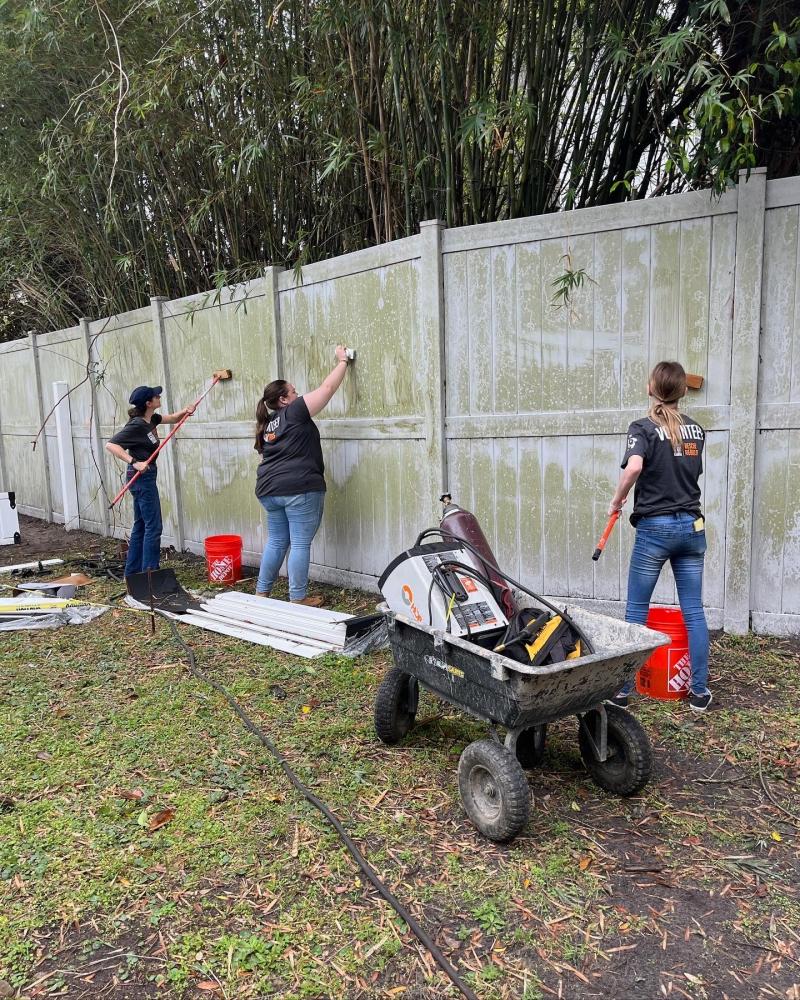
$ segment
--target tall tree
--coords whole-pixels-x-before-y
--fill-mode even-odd
[[[73,324],[80,315],[105,315],[144,305],[151,294],[179,296],[253,276],[269,261],[292,266],[412,234],[421,219],[440,217],[453,227],[708,186],[722,190],[742,168],[765,164],[773,177],[800,172],[800,24],[791,1],[646,0],[256,0],[252,3],[186,0],[0,0],[0,339]]]

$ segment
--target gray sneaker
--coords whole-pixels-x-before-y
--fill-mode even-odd
[[[705,694],[696,694],[691,692],[688,700],[690,709],[695,712],[702,713],[707,710],[712,701],[712,696],[710,692],[706,692]]]

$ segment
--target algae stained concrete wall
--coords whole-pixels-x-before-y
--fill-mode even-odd
[[[303,391],[315,387],[331,368],[337,341],[356,347],[359,356],[339,394],[319,418],[329,488],[325,517],[312,552],[312,577],[373,588],[385,564],[436,519],[442,486],[478,515],[502,565],[538,591],[622,613],[633,531],[621,523],[598,565],[590,560],[616,479],[628,424],[646,411],[646,377],[655,360],[677,358],[706,381],[684,407],[708,430],[704,498],[709,545],[704,594],[711,624],[740,632],[750,624],[764,632],[800,632],[800,178],[770,182],[756,171],[718,200],[703,192],[447,231],[438,222],[423,223],[419,236],[305,267],[301,275],[267,267],[263,280],[173,302],[155,298],[149,308],[0,346],[0,488],[17,490],[22,511],[50,519],[62,516],[54,437],[30,451],[57,378],[77,387],[70,402],[82,527],[124,537],[130,525],[130,498],[109,516],[107,502],[120,486],[122,469],[104,453],[103,444],[126,419],[128,393],[137,383],[163,384],[165,409],[177,409],[198,396],[216,368],[231,367],[235,379],[216,388],[158,461],[167,543],[199,552],[208,533],[242,534],[246,561],[257,563],[265,538],[262,511],[253,494],[257,456],[252,446],[255,406],[265,383],[280,375]],[[557,301],[555,281],[568,269],[585,277],[567,301]],[[674,585],[668,571],[654,598],[674,602]]]
[[[86,365],[85,341],[80,326],[71,329],[38,336],[37,341],[43,407],[47,416],[54,406],[53,382],[60,381],[66,382],[68,387],[73,446],[81,525],[91,531],[98,531],[97,523],[91,516],[92,509],[103,500],[97,473],[88,445],[90,432],[91,393]],[[64,515],[55,420],[51,418],[45,423],[45,429],[37,449],[46,445],[49,468],[49,480],[54,521],[63,523]]]
[[[502,566],[540,593],[598,602],[618,613],[622,610],[633,529],[621,521],[599,564],[590,559],[618,476],[628,423],[647,412],[647,374],[657,359],[676,358],[707,382],[686,401],[686,409],[708,429],[704,489],[709,545],[704,597],[712,623],[721,626],[725,596],[726,489],[730,406],[730,365],[736,229],[736,194],[715,202],[692,195],[670,199],[669,217],[657,202],[570,213],[444,233],[447,454],[452,496],[477,514]],[[567,269],[583,274],[583,283],[565,300],[557,295],[557,280]],[[672,604],[676,597],[671,571],[666,570],[653,600]]]
[[[15,492],[19,508],[24,514],[48,519],[49,498],[45,473],[45,447],[41,439],[34,453],[32,443],[41,424],[38,406],[36,380],[30,338],[0,346],[0,460],[1,490]]]
[[[417,237],[303,268],[301,284],[293,273],[281,273],[278,283],[282,376],[295,384],[299,393],[316,387],[333,366],[333,348],[343,342],[357,349],[357,361],[348,371],[342,387],[317,420],[321,435],[328,489],[322,527],[312,547],[312,573],[321,580],[343,580],[371,587],[392,556],[412,543],[417,532],[430,523],[436,500],[432,495],[428,449],[432,431],[424,416],[424,394],[439,393],[438,383],[429,384],[428,357],[420,314],[420,245]]]
[[[178,468],[179,494],[176,499],[182,514],[184,546],[201,554],[206,536],[228,532],[242,536],[245,561],[257,563],[265,540],[259,505],[254,495],[255,471],[259,457],[253,449],[256,404],[274,367],[276,336],[271,288],[263,279],[225,290],[219,295],[201,295],[162,304],[163,336],[167,361],[165,378],[169,383],[169,406],[178,409],[195,400],[210,384],[213,371],[229,367],[234,378],[217,384],[169,445]]]
[[[800,177],[770,182],[767,186],[764,240],[764,260],[755,470],[755,493],[753,509],[752,575],[750,596],[754,628],[769,633],[800,633]]]

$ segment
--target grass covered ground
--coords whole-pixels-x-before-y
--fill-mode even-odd
[[[478,835],[461,812],[455,776],[459,753],[484,730],[427,695],[421,700],[418,725],[400,747],[388,749],[376,741],[371,719],[375,690],[390,660],[385,651],[356,662],[333,655],[311,662],[184,627],[202,669],[227,686],[277,743],[302,778],[333,808],[370,861],[483,999],[563,997],[800,998],[800,921],[797,782],[800,735],[797,650],[786,643],[751,637],[717,639],[711,654],[715,709],[699,720],[683,707],[639,700],[632,707],[652,736],[656,761],[654,779],[641,796],[626,801],[604,795],[588,778],[578,754],[574,719],[552,726],[546,760],[530,777],[533,811],[524,834],[508,847],[493,846]],[[224,700],[189,674],[165,623],[151,636],[148,617],[116,608],[88,626],[0,637],[0,996],[304,998],[438,998],[458,995],[396,915],[362,879],[332,830],[290,786],[274,760],[243,728]],[[323,587],[329,607],[354,612],[372,610],[374,597]],[[174,562],[185,586],[205,586],[198,560]],[[121,588],[108,579],[90,587],[88,597],[105,601]]]

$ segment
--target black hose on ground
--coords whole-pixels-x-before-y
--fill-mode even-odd
[[[263,744],[276,759],[290,782],[331,824],[363,874],[381,896],[395,911],[409,927],[420,942],[429,952],[438,966],[467,1000],[479,1000],[476,993],[465,983],[425,930],[383,883],[346,831],[338,818],[297,776],[282,753],[262,729],[250,718],[237,700],[221,684],[202,672],[197,665],[194,652],[181,636],[173,619],[156,610],[168,623],[174,638],[187,656],[189,670],[196,679],[209,685],[225,699],[237,715],[245,728]]]

